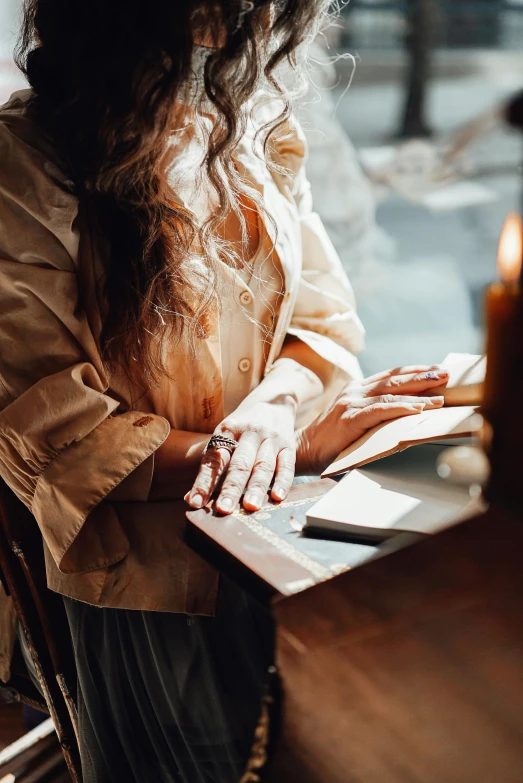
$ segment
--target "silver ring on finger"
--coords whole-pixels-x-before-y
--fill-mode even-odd
[[[217,434],[212,436],[208,442],[204,450],[205,455],[209,450],[214,449],[225,449],[232,455],[240,443],[226,436]]]

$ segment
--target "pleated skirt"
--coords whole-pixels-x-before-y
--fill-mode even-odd
[[[77,701],[84,783],[238,783],[243,775],[251,750],[274,655],[273,625],[269,612],[226,578],[221,577],[216,617],[210,617],[99,608],[64,598],[74,646],[78,675]]]

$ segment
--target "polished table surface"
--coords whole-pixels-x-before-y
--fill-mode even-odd
[[[189,513],[188,542],[222,570],[257,590],[270,594],[290,595],[418,540],[416,535],[399,535],[381,544],[357,540],[343,541],[307,535],[299,531],[305,522],[307,511],[317,500],[335,485],[332,479],[296,484],[285,502],[278,505],[268,502],[257,514],[249,514],[239,509],[230,517],[214,517],[211,508]],[[386,477],[394,481],[396,491],[409,492],[409,487],[420,481],[430,487],[436,501],[451,492],[462,496],[464,508],[468,501],[468,492],[446,484],[436,473],[437,456],[447,447],[440,445],[421,445],[361,468],[362,473],[379,481]]]

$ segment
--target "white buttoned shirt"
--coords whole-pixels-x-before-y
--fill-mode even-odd
[[[237,408],[247,395],[257,387],[263,378],[274,333],[277,316],[284,293],[284,282],[282,270],[262,221],[258,219],[259,244],[256,252],[248,266],[232,277],[232,294],[224,305],[220,317],[220,336],[224,397],[224,414],[228,415]]]

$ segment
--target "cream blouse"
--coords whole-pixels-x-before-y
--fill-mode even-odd
[[[313,207],[304,170],[305,144],[299,128],[289,124],[273,145],[272,154],[281,171],[272,174],[253,150],[257,122],[264,122],[271,105],[261,102],[235,157],[240,174],[259,192],[278,230],[265,225],[252,281],[223,265],[229,283],[220,319],[211,319],[194,352],[187,344],[178,345],[167,358],[172,379],[145,395],[130,387],[125,377],[107,375],[99,350],[101,323],[97,284],[105,266],[83,210],[59,166],[55,152],[32,121],[27,107],[30,91],[17,92],[0,111],[0,476],[30,509],[43,537],[49,588],[95,605],[146,610],[213,614],[216,592],[217,574],[182,543],[186,508],[183,502],[149,502],[155,451],[164,442],[171,428],[208,433],[259,383],[278,357],[287,334],[295,335],[333,364],[333,378],[345,380],[361,375],[355,355],[362,349],[364,335],[348,279]]]
[[[258,219],[259,243],[258,248],[248,268],[241,270],[239,274],[246,287],[237,297],[230,297],[223,307],[220,319],[220,335],[222,368],[224,391],[224,412],[226,416],[237,408],[247,395],[258,386],[263,378],[268,354],[274,333],[276,317],[284,291],[283,274],[262,221]]]

